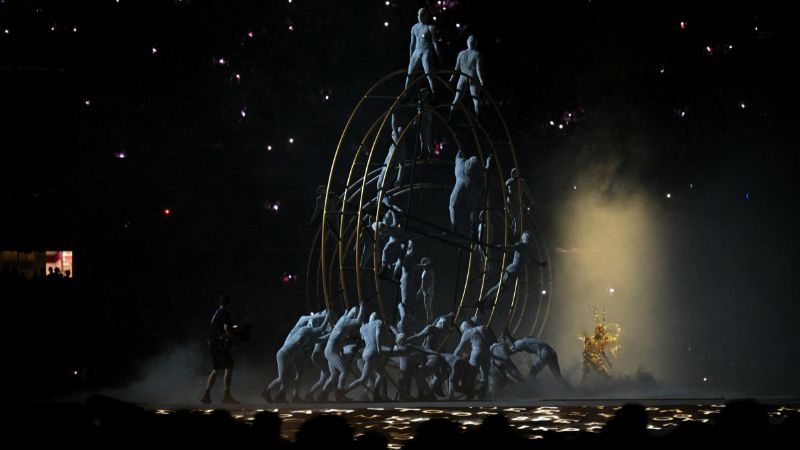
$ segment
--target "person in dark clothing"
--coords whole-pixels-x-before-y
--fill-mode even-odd
[[[210,391],[215,383],[218,370],[224,370],[224,393],[223,404],[238,404],[240,403],[231,396],[230,390],[233,367],[233,361],[230,350],[235,338],[233,331],[233,325],[230,313],[227,307],[231,300],[228,295],[221,295],[219,301],[219,306],[212,317],[210,327],[210,334],[208,344],[212,360],[212,370],[208,378],[205,392],[200,401],[204,403],[211,403]]]

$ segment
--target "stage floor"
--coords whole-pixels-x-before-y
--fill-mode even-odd
[[[293,440],[295,434],[304,421],[316,414],[336,414],[345,417],[354,429],[356,435],[369,431],[380,431],[386,435],[392,448],[399,448],[404,441],[412,437],[417,424],[432,418],[443,417],[460,423],[463,428],[478,426],[485,416],[500,413],[504,414],[519,433],[531,439],[541,439],[545,432],[598,432],[619,407],[627,402],[645,405],[650,418],[649,428],[653,434],[667,433],[670,429],[685,421],[707,422],[725,406],[726,399],[593,399],[589,400],[548,400],[532,402],[522,405],[509,402],[369,403],[356,402],[343,404],[324,403],[310,404],[242,405],[232,407],[214,404],[210,408],[205,405],[141,405],[160,414],[169,414],[177,410],[192,410],[209,413],[214,409],[228,409],[236,420],[250,421],[258,411],[275,411],[283,418],[282,433],[286,439]],[[768,407],[770,421],[779,422],[789,414],[797,414],[800,409],[800,399],[759,399],[760,403]]]

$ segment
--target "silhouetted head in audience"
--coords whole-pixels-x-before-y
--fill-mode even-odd
[[[648,416],[644,406],[637,404],[624,404],[607,423],[603,428],[602,433],[605,437],[617,440],[634,440],[647,438],[647,430]]]
[[[352,428],[343,417],[332,415],[319,415],[308,420],[302,424],[296,436],[296,443],[299,449],[333,449],[350,448],[353,444],[353,432]]]

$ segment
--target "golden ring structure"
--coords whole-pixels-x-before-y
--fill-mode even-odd
[[[456,107],[466,120],[466,124],[452,125],[440,110],[450,108],[450,104],[438,105],[408,104],[421,89],[434,85],[437,93],[453,90],[445,78],[457,73],[452,71],[439,71],[413,79],[397,94],[397,89],[407,77],[404,70],[386,75],[364,93],[348,117],[336,146],[325,187],[322,220],[309,252],[306,274],[306,303],[308,308],[342,310],[362,302],[375,302],[384,321],[392,323],[397,301],[397,288],[391,296],[391,284],[374,269],[382,266],[379,226],[368,227],[364,217],[369,214],[377,221],[390,207],[384,196],[406,201],[406,208],[397,212],[407,232],[420,234],[458,251],[448,269],[456,272],[455,283],[437,287],[438,310],[444,310],[441,300],[450,297],[444,291],[451,286],[454,323],[464,319],[483,297],[488,289],[501,281],[511,255],[500,247],[517,242],[512,229],[529,231],[534,252],[540,260],[549,261],[548,250],[536,220],[523,201],[521,188],[514,189],[514,198],[507,198],[505,180],[510,168],[519,168],[517,154],[508,127],[495,99],[483,88],[480,94],[486,105],[478,118],[472,110],[459,103]],[[491,154],[492,163],[481,183],[481,210],[485,211],[485,234],[479,243],[474,237],[455,235],[439,217],[431,217],[431,211],[447,211],[447,200],[454,183],[452,159],[418,159],[416,150],[407,161],[395,160],[397,148],[409,143],[420,145],[418,131],[424,116],[432,118],[447,141],[484,161]],[[494,301],[484,308],[484,323],[496,329],[509,329],[515,336],[518,332],[539,336],[546,325],[553,297],[551,264],[542,267],[527,264],[514,283],[497,290]],[[410,175],[408,182],[391,183],[389,172],[400,163]],[[393,119],[401,129],[397,143],[386,156]],[[362,261],[361,249],[365,239],[371,240],[371,268],[365,269],[369,261]],[[500,302],[501,295],[512,288],[511,300]],[[470,251],[479,244],[484,252]],[[397,120],[409,109],[405,120]],[[440,268],[446,261],[437,261]]]

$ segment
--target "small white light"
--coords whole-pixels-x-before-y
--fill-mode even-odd
[[[690,183],[689,186],[690,189],[693,189],[693,183]]]
[[[240,112],[241,117],[246,117],[246,110],[244,109],[243,108]]]
[[[758,32],[756,31],[758,31],[758,27],[756,27],[758,26],[754,27],[754,31]]]
[[[51,26],[50,30],[53,31],[57,30],[56,29],[56,28],[55,26]]]
[[[73,26],[72,30],[73,32],[77,32],[77,26]]]
[[[293,31],[294,29],[292,25],[289,25],[288,29],[290,30],[288,31]]]
[[[667,193],[666,196],[667,199],[670,199],[671,197],[671,193]]]
[[[251,31],[247,33],[247,35],[249,38],[253,38],[254,37],[254,33]]]
[[[235,74],[235,79],[238,81],[240,81],[241,78],[239,73]]]
[[[389,22],[387,21],[384,22],[384,27],[388,27],[389,26]]]
[[[558,127],[559,129],[563,129],[564,127],[564,125],[563,124],[559,124]]]
[[[461,24],[460,26],[460,23],[457,23],[456,26],[458,28],[460,28]]]
[[[9,33],[10,35],[10,30],[6,28],[5,30],[4,28],[4,33],[8,35]]]
[[[731,44],[729,44],[728,47],[729,50],[732,50],[733,49],[733,45]]]
[[[740,105],[739,105],[741,109],[745,109],[746,108],[746,104],[744,103],[740,103]]]
[[[76,370],[72,372],[74,373],[73,374],[77,376],[78,375],[78,371]]]
[[[549,120],[549,125],[551,126],[555,126],[555,122],[551,120],[550,122]]]
[[[270,145],[267,146],[267,151],[272,151],[272,146]]]
[[[156,54],[158,51],[158,49],[154,47],[151,50],[152,54]]]
[[[289,143],[292,144],[294,143],[294,139],[290,137],[289,139]]]
[[[546,295],[547,293],[547,291],[546,290],[542,290],[541,293],[542,295]]]
[[[225,64],[225,62],[224,58],[220,58],[218,61],[218,64],[223,65]]]
[[[390,1],[386,1],[385,4],[386,6],[390,6]]]
[[[329,95],[325,95],[325,97],[324,97],[326,101],[329,100]]]
[[[433,20],[436,21],[437,21],[437,17],[435,16],[433,16]]]
[[[84,102],[84,103],[86,106],[90,106],[91,105],[91,101],[89,99],[85,99]]]
[[[612,295],[616,293],[615,288],[612,287],[608,289],[609,294]]]
[[[577,190],[577,186],[575,184],[573,187],[573,190]]]
[[[703,382],[707,382],[708,380],[708,378],[707,377],[703,377]]]

